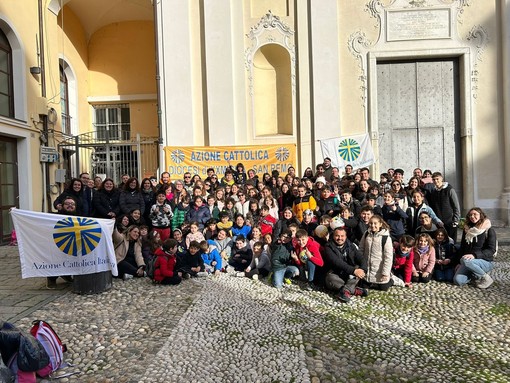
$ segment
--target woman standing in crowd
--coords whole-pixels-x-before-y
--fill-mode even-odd
[[[144,200],[144,214],[143,216],[145,221],[150,225],[151,221],[149,217],[149,213],[152,206],[155,202],[155,192],[151,182],[149,178],[144,178],[141,183],[141,193]]]
[[[93,199],[93,203],[94,207],[95,217],[100,218],[116,218],[120,213],[120,204],[119,206],[120,191],[116,188],[112,179],[107,177],[103,182],[99,190],[94,193]]]
[[[145,202],[143,197],[139,189],[139,184],[137,178],[133,177],[126,182],[125,189],[121,192],[119,201],[121,212],[126,215],[135,209],[139,209],[141,214],[143,215],[145,211]]]
[[[53,204],[54,208],[60,213],[62,214],[63,210],[63,201],[68,197],[72,197],[76,202],[76,215],[83,216],[84,212],[89,211],[89,207],[86,199],[83,192],[83,184],[81,180],[77,178],[72,178],[70,182],[68,187],[57,197]]]

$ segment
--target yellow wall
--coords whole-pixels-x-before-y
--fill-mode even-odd
[[[59,34],[59,45],[52,48],[58,51],[58,55],[63,56],[66,61],[72,68],[78,83],[77,85],[78,95],[78,125],[79,133],[83,133],[92,130],[88,103],[84,102],[88,95],[88,50],[86,34],[81,24],[79,19],[70,8],[65,6],[58,16]],[[60,113],[60,100],[58,97],[58,109]],[[59,85],[58,82],[56,85],[58,90]]]
[[[158,137],[159,133],[157,127],[157,105],[156,101],[135,101],[130,103],[130,113],[132,137],[136,136],[137,132],[145,136]]]
[[[130,95],[135,94],[151,94],[156,92],[155,69],[154,23],[142,21],[130,21],[112,24],[102,28],[93,34],[89,42],[89,66],[90,96]]]

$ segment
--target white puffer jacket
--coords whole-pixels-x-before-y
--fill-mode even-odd
[[[374,233],[369,230],[362,238],[359,248],[361,252],[367,261],[367,267],[366,280],[370,283],[386,283],[389,279],[383,281],[381,277],[385,276],[390,277],[393,258],[393,246],[389,231],[385,229],[382,229],[378,232]],[[384,246],[384,250],[382,244],[384,236],[387,236]]]

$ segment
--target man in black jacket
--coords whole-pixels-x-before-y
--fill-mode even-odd
[[[325,279],[325,287],[333,292],[338,293],[338,299],[343,302],[348,302],[352,296],[368,296],[367,290],[356,286],[359,280],[365,277],[367,269],[366,261],[359,252],[357,248],[347,238],[347,233],[345,228],[341,227],[334,230],[329,241],[325,247],[324,254],[325,269],[328,270]]]
[[[432,179],[435,187],[427,196],[428,204],[436,214],[439,219],[444,223],[444,227],[447,231],[450,238],[457,242],[457,228],[460,217],[460,204],[456,192],[448,182],[444,182],[443,175],[439,172],[433,172]]]

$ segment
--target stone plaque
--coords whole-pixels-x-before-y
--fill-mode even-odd
[[[426,39],[444,39],[451,38],[451,17],[449,8],[434,9],[390,10],[386,12],[387,41],[419,40]]]

